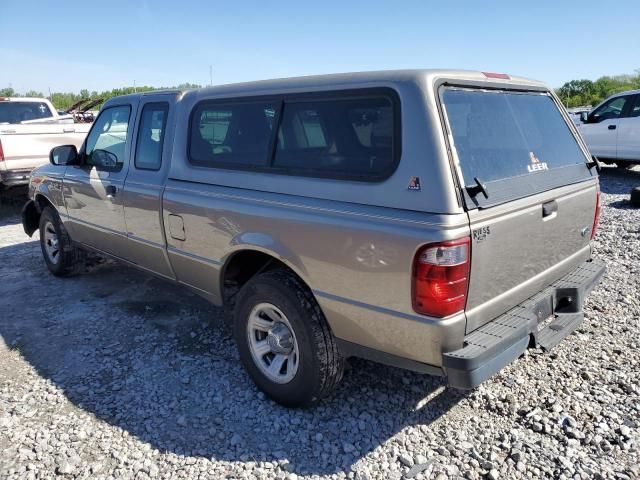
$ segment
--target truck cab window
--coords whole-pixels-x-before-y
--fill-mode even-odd
[[[635,96],[635,102],[631,108],[628,115],[630,117],[640,117],[640,94],[639,94]]]
[[[144,106],[139,123],[136,147],[135,160],[135,165],[136,169],[155,170],[160,169],[162,160],[162,152],[167,116],[169,107],[167,103],[149,103]]]
[[[125,148],[131,108],[128,106],[115,106],[104,110],[100,113],[87,137],[86,146],[86,164],[95,166],[99,169],[113,171],[121,171],[124,161]]]
[[[604,120],[611,119],[615,119],[621,116],[623,110],[629,97],[625,96],[621,96],[613,99],[606,103],[596,110],[591,115],[595,122],[600,122]]]

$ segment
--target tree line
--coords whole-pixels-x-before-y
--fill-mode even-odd
[[[566,107],[589,106],[587,105],[595,106],[610,95],[630,90],[640,89],[640,70],[636,70],[635,74],[620,75],[614,76],[603,76],[594,81],[586,79],[569,81],[559,88],[556,92]]]
[[[53,92],[49,95],[45,95],[41,92],[33,90],[28,91],[24,95],[20,94],[10,87],[0,89],[0,97],[44,97],[48,98],[58,110],[66,110],[74,104],[81,100],[88,99],[102,99],[103,102],[113,97],[138,92],[143,92],[170,88],[181,89],[190,89],[201,88],[201,85],[189,83],[185,83],[174,87],[163,87],[141,86],[117,88],[101,92],[84,89],[78,93],[68,92]],[[101,106],[102,102],[93,108],[98,110]]]
[[[640,70],[636,70],[636,74],[631,74],[612,76],[603,76],[594,81],[586,79],[568,81],[555,91],[567,108],[590,105],[594,106],[612,94],[635,89],[640,89]],[[112,97],[137,92],[142,92],[163,89],[168,87],[138,86],[140,87],[124,87],[101,92],[94,91],[90,92],[85,88],[78,93],[62,92],[52,92],[49,98],[58,110],[66,110],[75,103],[84,99],[101,99],[105,101]],[[0,92],[0,97],[5,96],[13,97],[22,96],[10,88],[2,88]],[[170,88],[185,89],[202,88],[197,84],[186,83]],[[41,92],[31,90],[25,93],[25,97],[45,97]],[[93,108],[100,108],[100,104]]]

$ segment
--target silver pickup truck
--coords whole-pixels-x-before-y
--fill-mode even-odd
[[[416,70],[332,75],[228,85],[193,91],[163,91],[112,98],[105,104],[80,150],[68,145],[51,150],[51,164],[32,173],[29,201],[23,209],[23,227],[30,236],[38,229],[45,263],[54,276],[76,273],[86,249],[94,250],[191,289],[233,313],[234,333],[242,362],[258,387],[278,402],[290,406],[312,405],[329,392],[341,379],[345,357],[355,356],[443,377],[455,388],[473,388],[535,345],[549,349],[576,329],[583,319],[582,303],[605,271],[603,264],[591,258],[591,244],[600,214],[597,167],[556,96],[542,83],[503,74],[457,71]]]

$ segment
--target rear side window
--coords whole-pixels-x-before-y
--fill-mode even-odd
[[[198,166],[232,169],[248,169],[271,173],[315,177],[323,177],[369,181],[378,181],[388,177],[396,167],[400,153],[400,106],[395,93],[389,89],[362,89],[334,92],[285,95],[277,98],[271,97],[262,101],[245,99],[204,102],[196,105],[191,116],[189,154],[191,163]]]
[[[250,166],[266,166],[268,160],[270,143],[277,104],[273,102],[242,102],[223,104],[201,104],[194,110],[191,121],[190,156],[191,162],[199,166],[239,168]]]
[[[137,143],[136,144],[135,165],[137,169],[152,170],[158,170],[161,166],[163,145],[167,116],[169,107],[168,103],[149,103],[144,106],[139,122]]]
[[[477,177],[480,182],[488,182],[522,176],[530,176],[525,183],[534,184],[537,176],[553,175],[553,170],[574,165],[581,165],[586,172],[585,156],[552,98],[546,94],[498,92],[458,89],[445,89],[442,95],[466,187],[474,184]]]
[[[52,113],[46,103],[42,102],[1,101],[0,104],[0,123],[18,124],[25,121],[44,119],[52,117]]]
[[[631,108],[629,112],[629,117],[640,117],[640,94],[635,96],[635,101]]]
[[[394,135],[393,106],[388,98],[375,98],[323,100],[285,103],[280,124],[274,162],[274,167],[281,169],[290,169],[299,173],[340,174],[347,176],[380,176],[394,167],[393,145]]]

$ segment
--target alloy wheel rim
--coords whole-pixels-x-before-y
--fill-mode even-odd
[[[274,383],[283,384],[290,382],[296,375],[299,364],[299,353],[297,341],[292,327],[285,314],[275,305],[268,303],[260,303],[251,310],[247,324],[247,333],[249,349],[254,362],[262,374]]]
[[[56,264],[60,261],[60,249],[58,236],[54,227],[51,222],[47,222],[44,227],[44,245],[46,254],[48,258],[51,263]]]

